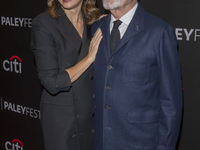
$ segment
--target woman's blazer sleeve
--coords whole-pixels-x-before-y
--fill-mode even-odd
[[[38,76],[41,81],[41,83],[48,92],[52,94],[56,94],[59,92],[63,91],[67,91],[69,90],[71,85],[71,81],[68,73],[64,70],[60,70],[58,64],[58,60],[56,52],[56,48],[53,36],[48,28],[48,24],[43,18],[37,17],[33,20],[32,24],[31,39],[32,37],[31,44],[31,48],[34,53],[35,57],[36,64],[38,72]]]

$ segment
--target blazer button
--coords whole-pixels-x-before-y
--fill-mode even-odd
[[[95,94],[93,94],[93,98],[95,98]]]
[[[73,134],[72,136],[73,138],[76,137],[76,134]]]
[[[96,132],[95,131],[95,129],[92,129],[92,133]]]
[[[106,104],[105,109],[107,109],[108,111],[109,107],[108,104],[107,106]]]
[[[109,65],[108,68],[110,70],[113,68],[112,65]]]
[[[106,91],[107,90],[111,88],[109,86],[105,86]]]

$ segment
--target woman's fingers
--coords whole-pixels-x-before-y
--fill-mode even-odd
[[[100,28],[98,28],[94,35],[93,39],[96,39],[94,38],[98,37],[99,34],[103,34],[102,33]]]
[[[97,49],[98,49],[101,39],[102,41],[103,36],[101,34],[100,38],[98,38],[96,43]]]
[[[99,44],[99,43],[101,40],[103,36],[100,34],[99,35],[96,39],[95,41],[95,45]]]
[[[104,17],[108,15],[106,14],[104,14],[100,16],[99,19],[99,20]]]
[[[89,52],[92,54],[90,55],[95,57],[96,53],[97,53],[100,42],[103,36],[102,35],[101,29],[99,28],[98,28],[95,34],[90,43],[90,45]]]
[[[102,36],[102,33],[100,28],[99,27],[95,34],[93,38],[92,37],[92,42],[96,43],[98,39]]]

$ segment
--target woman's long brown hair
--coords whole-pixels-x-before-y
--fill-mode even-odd
[[[92,24],[99,19],[100,15],[98,8],[95,6],[96,0],[83,0],[82,8],[85,16],[86,24],[90,25]],[[47,0],[47,2],[49,9],[49,13],[52,18],[57,18],[60,16],[56,13],[57,11],[57,10],[60,5],[61,4],[57,1],[59,0]]]

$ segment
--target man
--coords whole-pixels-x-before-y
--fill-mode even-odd
[[[103,18],[93,25],[92,30],[93,35],[99,26],[102,30],[103,36],[94,64],[95,94],[95,103],[94,107],[95,123],[95,150],[175,150],[175,148],[179,132],[182,110],[182,93],[181,74],[177,48],[176,38],[173,30],[170,25],[158,18],[144,11],[140,4],[135,0],[103,0],[103,4],[105,8],[110,10],[111,14]]]

